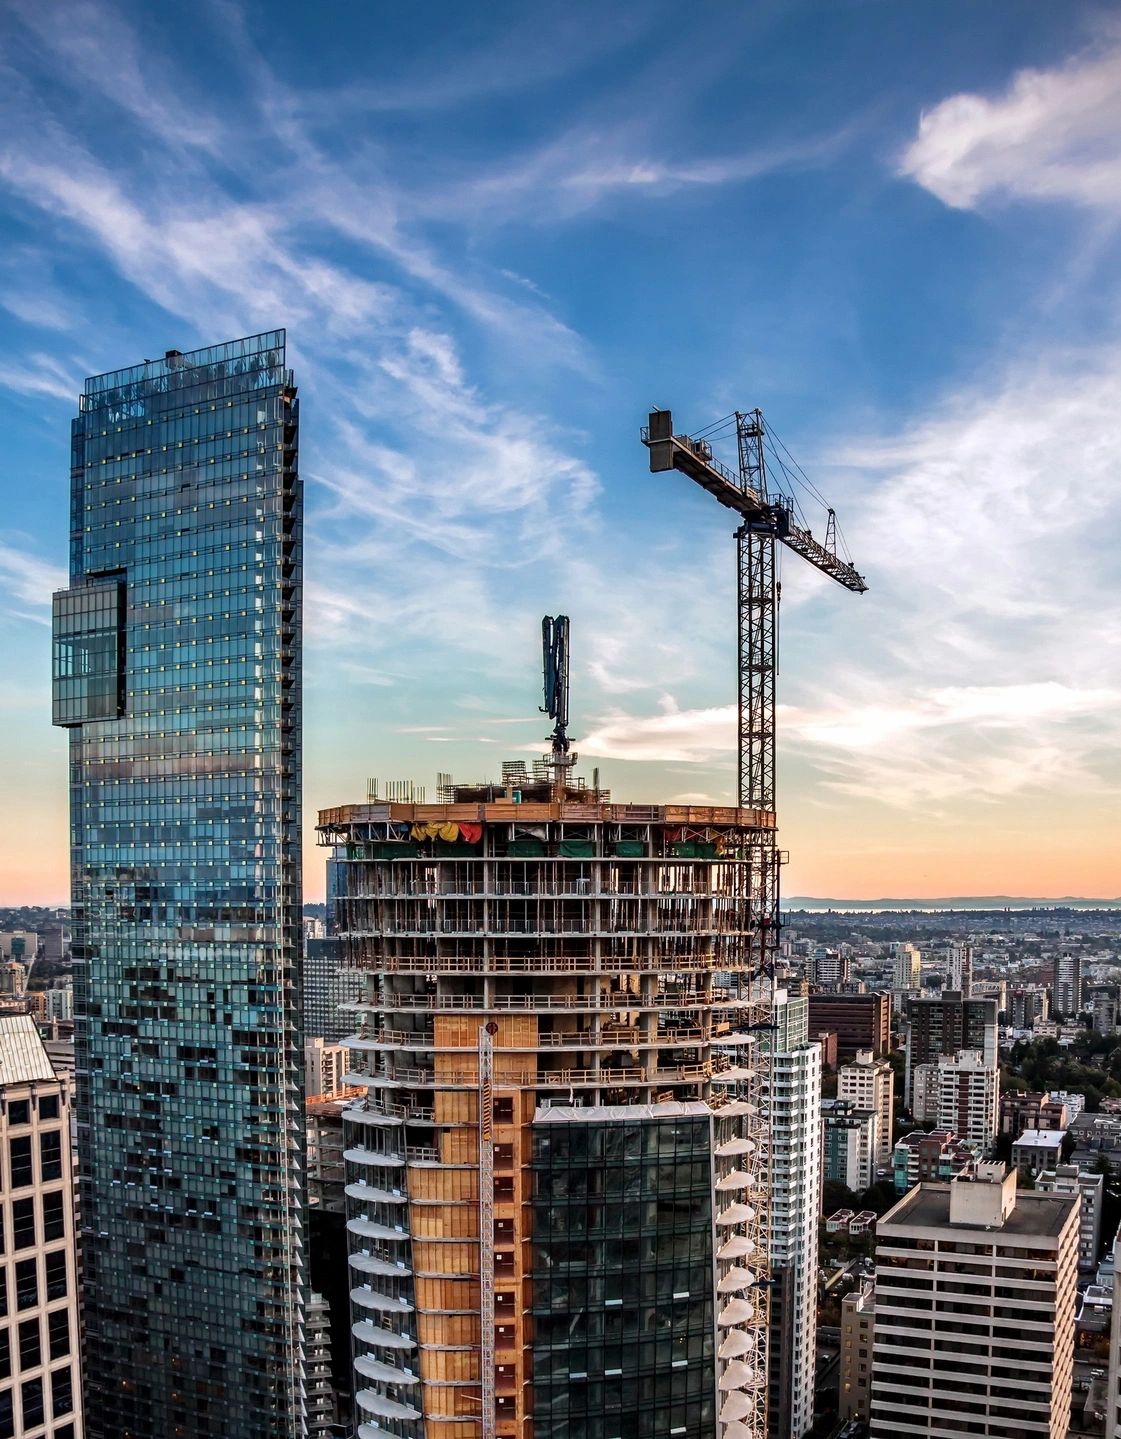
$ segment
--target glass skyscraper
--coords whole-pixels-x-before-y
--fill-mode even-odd
[[[75,1008],[88,1435],[94,1439],[294,1439],[302,1427],[302,1042],[300,953],[301,645],[301,491],[297,463],[298,406],[282,330],[142,364],[87,380],[72,431],[70,588],[55,597],[53,719],[69,729]]]

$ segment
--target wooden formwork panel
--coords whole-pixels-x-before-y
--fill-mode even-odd
[[[460,1387],[451,1383],[423,1383],[424,1399],[424,1411],[427,1416],[475,1416],[477,1422],[479,1403],[477,1368],[474,1384],[465,1381]],[[426,1426],[428,1434],[444,1436],[449,1432],[444,1423],[430,1423]],[[477,1439],[478,1431],[476,1426],[473,1430],[474,1439]]]
[[[411,1215],[411,1228],[414,1242],[434,1238],[463,1239],[478,1238],[478,1206],[473,1204],[455,1203],[457,1204],[416,1206]]]
[[[432,1167],[413,1166],[410,1170],[408,1184],[410,1202],[460,1203],[476,1204],[478,1195],[477,1171],[463,1169],[449,1170]]]
[[[468,1349],[437,1349],[428,1352],[425,1357],[425,1382],[427,1388],[431,1382],[450,1382],[465,1381],[478,1384],[480,1375],[478,1351]]]
[[[477,1275],[478,1257],[478,1246],[474,1243],[437,1242],[414,1239],[412,1250],[414,1269],[417,1275],[440,1276]],[[417,1308],[429,1307],[421,1300],[418,1277]],[[477,1281],[474,1290],[473,1306],[478,1307]],[[445,1306],[437,1304],[430,1307],[440,1308]]]
[[[480,1326],[478,1313],[420,1313],[418,1317],[418,1336],[421,1344],[451,1347],[460,1346],[478,1348],[480,1341]],[[471,1281],[444,1280],[429,1282],[443,1284],[445,1298],[449,1301],[444,1308],[470,1310],[477,1305],[477,1286]]]
[[[436,1091],[434,1098],[434,1119],[437,1124],[452,1125],[473,1125],[477,1123],[477,1095],[472,1089],[462,1091]]]

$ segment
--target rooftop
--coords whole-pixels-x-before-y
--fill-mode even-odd
[[[1023,1132],[1015,1142],[1018,1147],[1040,1147],[1053,1148],[1061,1145],[1067,1133],[1066,1129],[1028,1129]]]
[[[0,1087],[45,1080],[54,1081],[57,1077],[31,1015],[0,1015]]]
[[[1078,1195],[1043,1194],[1036,1191],[1019,1191],[1014,1205],[1001,1225],[985,1231],[1004,1236],[1035,1236],[1043,1238],[1058,1237],[1079,1204]],[[971,1226],[950,1225],[951,1184],[921,1184],[909,1192],[879,1221],[878,1230],[881,1242],[889,1244],[891,1231],[897,1228],[944,1228],[949,1236]]]

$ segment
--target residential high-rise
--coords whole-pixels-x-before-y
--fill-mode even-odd
[[[905,1104],[919,1117],[914,1105],[915,1069],[922,1065],[936,1064],[942,1056],[952,1056],[962,1049],[978,1050],[982,1055],[984,1063],[995,1068],[998,1062],[998,1021],[996,1000],[989,998],[965,998],[955,991],[945,990],[934,998],[912,998],[907,1002],[908,1024]]]
[[[1101,1245],[1102,1219],[1106,1179],[1103,1174],[1080,1169],[1073,1164],[1060,1164],[1053,1168],[1035,1174],[1035,1187],[1038,1192],[1076,1194],[1080,1195],[1079,1241],[1079,1269],[1084,1274],[1096,1271]]]
[[[941,1057],[937,1063],[937,1110],[935,1122],[940,1129],[953,1131],[962,1139],[988,1145],[995,1139],[999,1128],[999,1067],[995,1064],[986,1062],[983,1054],[976,1050],[962,1049],[953,1055]]]
[[[884,993],[848,994],[818,993],[809,995],[809,1022],[810,1038],[816,1038],[825,1032],[837,1034],[839,1060],[851,1059],[861,1049],[871,1049],[877,1057],[887,1053],[891,1045],[891,996]]]
[[[1053,971],[1052,1012],[1057,1017],[1078,1015],[1082,1007],[1082,987],[1081,954],[1068,951],[1056,957]]]
[[[857,1419],[868,1422],[870,1411],[875,1314],[875,1291],[873,1281],[868,1280],[843,1298],[841,1316],[838,1399],[838,1417],[842,1422]]]
[[[0,1312],[6,1317],[0,1327],[0,1434],[52,1439],[83,1439],[80,1401],[78,1284],[70,1126],[70,1091],[68,1082],[55,1075],[32,1019],[27,1015],[0,1016],[0,1232],[4,1236],[0,1262]]]
[[[324,937],[309,937],[305,941],[304,997],[305,1033],[310,1037],[321,1037],[328,1041],[337,1041],[353,1031],[354,1017],[351,1007],[363,999],[366,989],[366,976],[362,971],[343,965],[340,939],[331,935]]]
[[[876,1169],[891,1170],[893,1144],[894,1072],[889,1061],[876,1059],[871,1050],[859,1050],[852,1061],[839,1067],[837,1097],[852,1101],[859,1109],[872,1111],[878,1114],[878,1137],[874,1157]]]
[[[692,1439],[765,1435],[769,1263],[766,1228],[769,1119],[757,1110],[758,1027],[768,1013],[774,918],[756,909],[773,855],[769,811],[611,804],[608,794],[561,775],[528,774],[524,765],[501,785],[446,785],[447,803],[371,802],[320,813],[320,832],[337,859],[335,914],[346,962],[366,969],[370,986],[349,1045],[369,1096],[346,1113],[349,1256],[359,1439],[391,1432],[430,1439],[509,1439],[686,1434]]]
[[[947,981],[946,988],[959,993],[967,999],[971,996],[973,979],[973,944],[967,941],[950,945],[947,957]]]
[[[916,1186],[878,1222],[871,1425],[872,1439],[895,1439],[901,1435],[937,1437],[980,1434],[1006,1439],[1064,1439],[1070,1419],[1078,1245],[1078,1197],[1017,1191],[1015,1171],[1005,1177],[1002,1165],[982,1165],[977,1179]]]
[[[831,948],[819,947],[814,953],[810,966],[812,981],[817,989],[823,991],[838,991],[851,980],[851,958],[847,952]]]
[[[1121,1439],[1121,1261],[1121,1229],[1119,1229],[1112,1242],[1112,1300],[1107,1389],[1107,1404],[1105,1430],[1106,1439]]]
[[[779,990],[774,999],[774,1050],[770,1057],[771,1095],[771,1215],[770,1219],[771,1297],[768,1427],[773,1439],[798,1439],[813,1426],[816,1346],[818,1224],[821,1181],[821,1047],[807,1038],[808,999]]]
[[[282,330],[141,364],[87,380],[72,431],[70,588],[55,595],[53,719],[69,729],[75,1034],[84,1281],[87,1430],[92,1439],[294,1439],[302,1427],[302,1079],[300,835],[301,775],[301,489],[297,471],[298,406]]]
[[[906,994],[917,992],[921,986],[921,953],[913,944],[907,943],[892,944],[893,958],[893,989]]]

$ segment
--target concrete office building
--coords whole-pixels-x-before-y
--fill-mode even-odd
[[[370,802],[320,813],[319,829],[339,872],[334,916],[346,964],[366,970],[368,987],[349,1046],[369,1094],[345,1113],[349,1253],[359,1439],[380,1439],[385,1430],[428,1439],[475,1439],[487,1430],[505,1439],[624,1433],[643,1439],[673,1432],[701,1439],[765,1435],[768,1331],[767,1164],[771,1125],[758,1111],[758,1024],[770,1022],[769,916],[757,913],[763,863],[773,863],[773,814],[757,810],[623,805],[546,766],[543,773],[510,766],[502,784],[446,785],[447,803]]]
[[[977,1179],[914,1188],[880,1220],[877,1230],[871,1433],[874,1439],[920,1436],[954,1439],[966,1434],[983,1434],[998,1439],[1064,1439],[1070,1419],[1078,1245],[1078,1198],[1072,1195],[1017,1191],[1015,1171],[1005,1176],[1002,1165],[986,1165]]]
[[[859,1109],[874,1111],[878,1116],[878,1137],[874,1158],[875,1169],[891,1170],[893,1148],[894,1072],[891,1064],[885,1060],[877,1060],[871,1050],[860,1050],[850,1063],[841,1066],[838,1073],[837,1098],[851,1100]]]
[[[298,406],[282,330],[134,366],[87,380],[72,427],[70,587],[54,597],[53,720],[69,730],[75,1050],[83,1244],[86,1423],[91,1439],[294,1439],[302,1430],[303,1179],[300,838],[301,814],[301,488],[297,470]]]
[[[0,1252],[0,1376],[0,1434],[28,1439],[83,1439],[80,1401],[78,1279],[70,1126],[70,1085],[55,1075],[30,1016],[0,1017],[0,1232],[4,1237]]]

